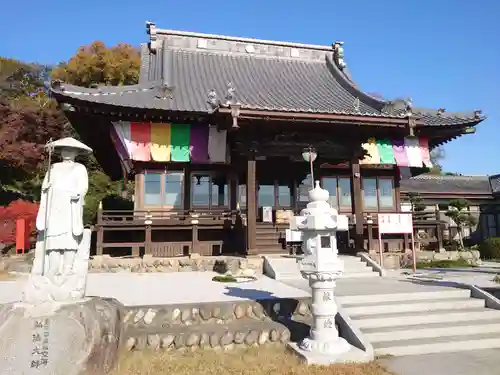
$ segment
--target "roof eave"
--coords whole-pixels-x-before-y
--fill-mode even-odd
[[[353,123],[371,125],[377,125],[394,127],[398,127],[402,128],[408,126],[408,119],[399,117],[381,116],[356,114],[340,113],[307,112],[284,110],[280,111],[276,110],[252,109],[240,108],[238,118],[277,120],[282,119],[296,121],[315,121],[336,122]],[[217,110],[218,113],[231,115],[232,108],[219,107]]]

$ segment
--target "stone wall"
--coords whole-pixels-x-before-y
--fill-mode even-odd
[[[127,308],[123,322],[123,333],[127,350],[154,349],[173,350],[189,348],[221,348],[228,349],[241,346],[263,345],[269,343],[285,343],[291,340],[295,341],[308,335],[311,317],[310,306],[310,299],[297,300],[291,299],[269,299],[269,300],[213,303],[160,306],[156,307],[152,306]]]
[[[244,258],[240,257],[226,256],[202,257],[198,256],[165,258],[156,258],[146,255],[142,258],[136,257],[111,257],[108,255],[94,256],[89,262],[89,272],[124,272],[124,271],[141,273],[148,272],[174,272],[197,271],[215,271],[221,273],[225,273],[229,271],[234,275],[241,274],[249,276],[263,273],[263,258],[259,257],[250,257]],[[10,271],[28,273],[30,272],[33,260],[32,252],[25,255],[16,255],[0,257],[0,271]]]
[[[450,260],[455,261],[462,259],[468,263],[474,265],[480,265],[481,263],[479,251],[475,250],[469,251],[446,251],[442,252],[426,251],[416,251],[417,263],[424,263],[434,261]],[[411,262],[411,252],[405,253],[397,253],[387,252],[383,254],[383,264],[385,269],[398,269],[407,262]],[[380,257],[379,253],[373,252],[368,253],[372,259],[379,264],[380,262]]]
[[[263,273],[263,259],[260,257],[250,257],[246,258],[227,256],[202,257],[198,256],[165,258],[158,258],[146,255],[142,258],[122,257],[111,257],[108,255],[94,256],[89,263],[89,272],[121,272],[125,271],[141,273],[144,272],[175,272],[198,271],[215,271],[221,273],[229,271],[233,274],[243,274],[250,275]]]

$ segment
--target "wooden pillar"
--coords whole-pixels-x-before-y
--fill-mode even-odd
[[[120,194],[123,199],[128,199],[128,192],[127,188],[128,182],[128,177],[126,169],[123,161],[121,161],[120,165],[121,165],[123,180],[123,185],[122,183]]]
[[[438,243],[438,251],[442,251],[441,250],[443,247],[443,229],[441,224],[439,207],[440,206],[436,205],[435,210],[436,222],[437,220],[436,229],[436,235]]]
[[[361,176],[361,171],[358,157],[354,156],[351,161],[351,198],[352,210],[355,220],[354,241],[355,251],[364,251],[364,223],[362,203]]]
[[[145,232],[145,255],[146,253],[148,255],[152,253],[152,247],[151,249],[152,239],[152,230],[151,225],[146,225]]]
[[[247,253],[248,255],[257,253],[256,242],[256,224],[257,218],[256,195],[256,162],[254,156],[250,156],[247,162],[247,182],[246,186],[247,210]]]
[[[229,176],[230,176],[229,181],[229,200],[230,210],[232,211],[236,211],[237,207],[238,197],[238,179],[236,173],[232,172],[231,172]]]
[[[196,223],[192,224],[192,237],[191,254],[198,254],[200,253],[199,249],[198,232],[198,224],[194,224]]]
[[[187,164],[184,170],[184,187],[183,191],[184,195],[183,200],[183,209],[186,213],[190,211],[191,211],[191,170],[190,168]]]
[[[104,233],[103,226],[99,224],[97,226],[96,251],[96,255],[103,255],[103,238]]]
[[[400,175],[399,168],[395,167],[394,168],[394,191],[395,197],[396,211],[399,212],[401,211],[401,205],[400,186],[400,181],[401,177]]]
[[[291,192],[292,200],[291,205],[292,211],[296,214],[298,210],[298,203],[299,199],[298,192],[299,194],[298,184],[296,180],[294,179],[292,182],[291,188]]]
[[[368,239],[368,251],[376,250],[374,248],[373,225],[373,218],[370,218],[370,222],[367,223]],[[377,242],[378,244],[378,241]]]

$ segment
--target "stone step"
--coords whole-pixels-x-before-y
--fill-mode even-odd
[[[454,336],[434,337],[430,338],[405,340],[401,341],[387,341],[374,343],[374,352],[376,356],[387,355],[399,356],[410,355],[418,355],[436,353],[453,352],[457,352],[473,350],[489,349],[500,348],[500,334],[496,332],[491,333],[486,333],[470,335],[466,337],[462,336]]]
[[[426,292],[398,293],[386,294],[375,294],[357,295],[341,296],[337,297],[338,302],[342,304],[342,306],[351,305],[372,303],[374,304],[388,302],[403,302],[425,300],[435,299],[466,298],[470,297],[470,290],[466,289],[450,289],[445,290]]]
[[[277,246],[282,247],[281,243],[277,240],[279,239],[265,238],[267,239],[260,239],[256,241],[256,243],[257,247],[264,246]]]
[[[408,313],[429,311],[450,310],[457,310],[471,308],[480,308],[485,306],[485,300],[473,298],[449,298],[451,299],[439,300],[436,299],[393,303],[395,302],[386,302],[374,304],[356,305],[343,305],[343,309],[351,318],[355,319],[356,316],[363,316],[396,313]]]
[[[280,237],[279,233],[273,232],[265,232],[261,233],[257,233],[256,236],[256,240],[268,238],[274,238],[279,239]]]
[[[270,271],[268,275],[278,280],[301,279],[300,273],[296,258],[290,257],[291,258],[283,257],[265,257],[266,267]],[[344,278],[354,278],[375,277],[379,277],[378,273],[374,271],[364,263],[360,261],[357,262],[348,263],[345,267],[343,277]],[[275,245],[273,246],[279,247],[279,245]]]
[[[354,272],[344,271],[343,275],[342,276],[343,279],[362,278],[379,277],[379,274],[370,270],[366,272]]]
[[[361,267],[355,266],[357,267],[345,266],[344,264],[344,272],[352,273],[361,272],[374,272],[372,268],[367,266]]]
[[[470,336],[476,334],[491,333],[495,332],[500,333],[500,319],[495,320],[481,321],[443,322],[422,325],[417,328],[404,326],[400,327],[368,328],[362,330],[363,335],[369,342],[374,343],[386,341],[394,341],[407,340],[421,338],[431,338],[449,336]]]
[[[481,308],[469,308],[471,309],[453,310],[443,310],[436,312],[422,311],[424,312],[413,312],[405,314],[388,314],[357,316],[354,320],[356,325],[362,330],[365,328],[386,327],[409,326],[418,326],[423,324],[436,323],[471,321],[475,320],[480,321],[485,321],[493,319],[500,319],[500,310],[496,310]]]

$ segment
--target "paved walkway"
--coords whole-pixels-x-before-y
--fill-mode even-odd
[[[372,278],[359,278],[339,279],[337,282],[337,286],[335,292],[336,296],[348,296],[359,295],[382,294],[409,293],[418,292],[438,291],[451,288],[450,286],[423,284],[411,281],[404,278],[390,278],[374,277]],[[282,282],[290,286],[306,291],[310,292],[310,288],[306,280],[283,280]]]
[[[202,303],[235,301],[243,299],[294,298],[308,297],[311,293],[282,283],[264,276],[259,277],[256,281],[245,283],[218,283],[211,280],[217,274],[213,272],[142,273],[135,273],[123,272],[121,273],[89,273],[87,284],[87,296],[114,298],[127,306],[156,305],[161,305],[191,303]],[[0,282],[0,303],[6,303],[20,300],[23,286],[26,281],[26,276],[14,281],[6,281]]]
[[[497,375],[500,373],[500,358],[498,349],[492,349],[488,350],[468,351],[453,353],[432,354],[413,356],[389,357],[380,359],[379,362],[391,371],[399,375]]]
[[[426,277],[426,276],[440,281],[460,283],[474,285],[483,288],[498,288],[500,291],[500,284],[493,281],[496,275],[500,275],[500,264],[494,263],[491,265],[485,265],[475,268],[430,269],[418,270],[417,274]],[[404,277],[403,272],[409,273],[409,270],[398,270],[396,271],[389,271],[388,274],[389,278],[399,278]]]

